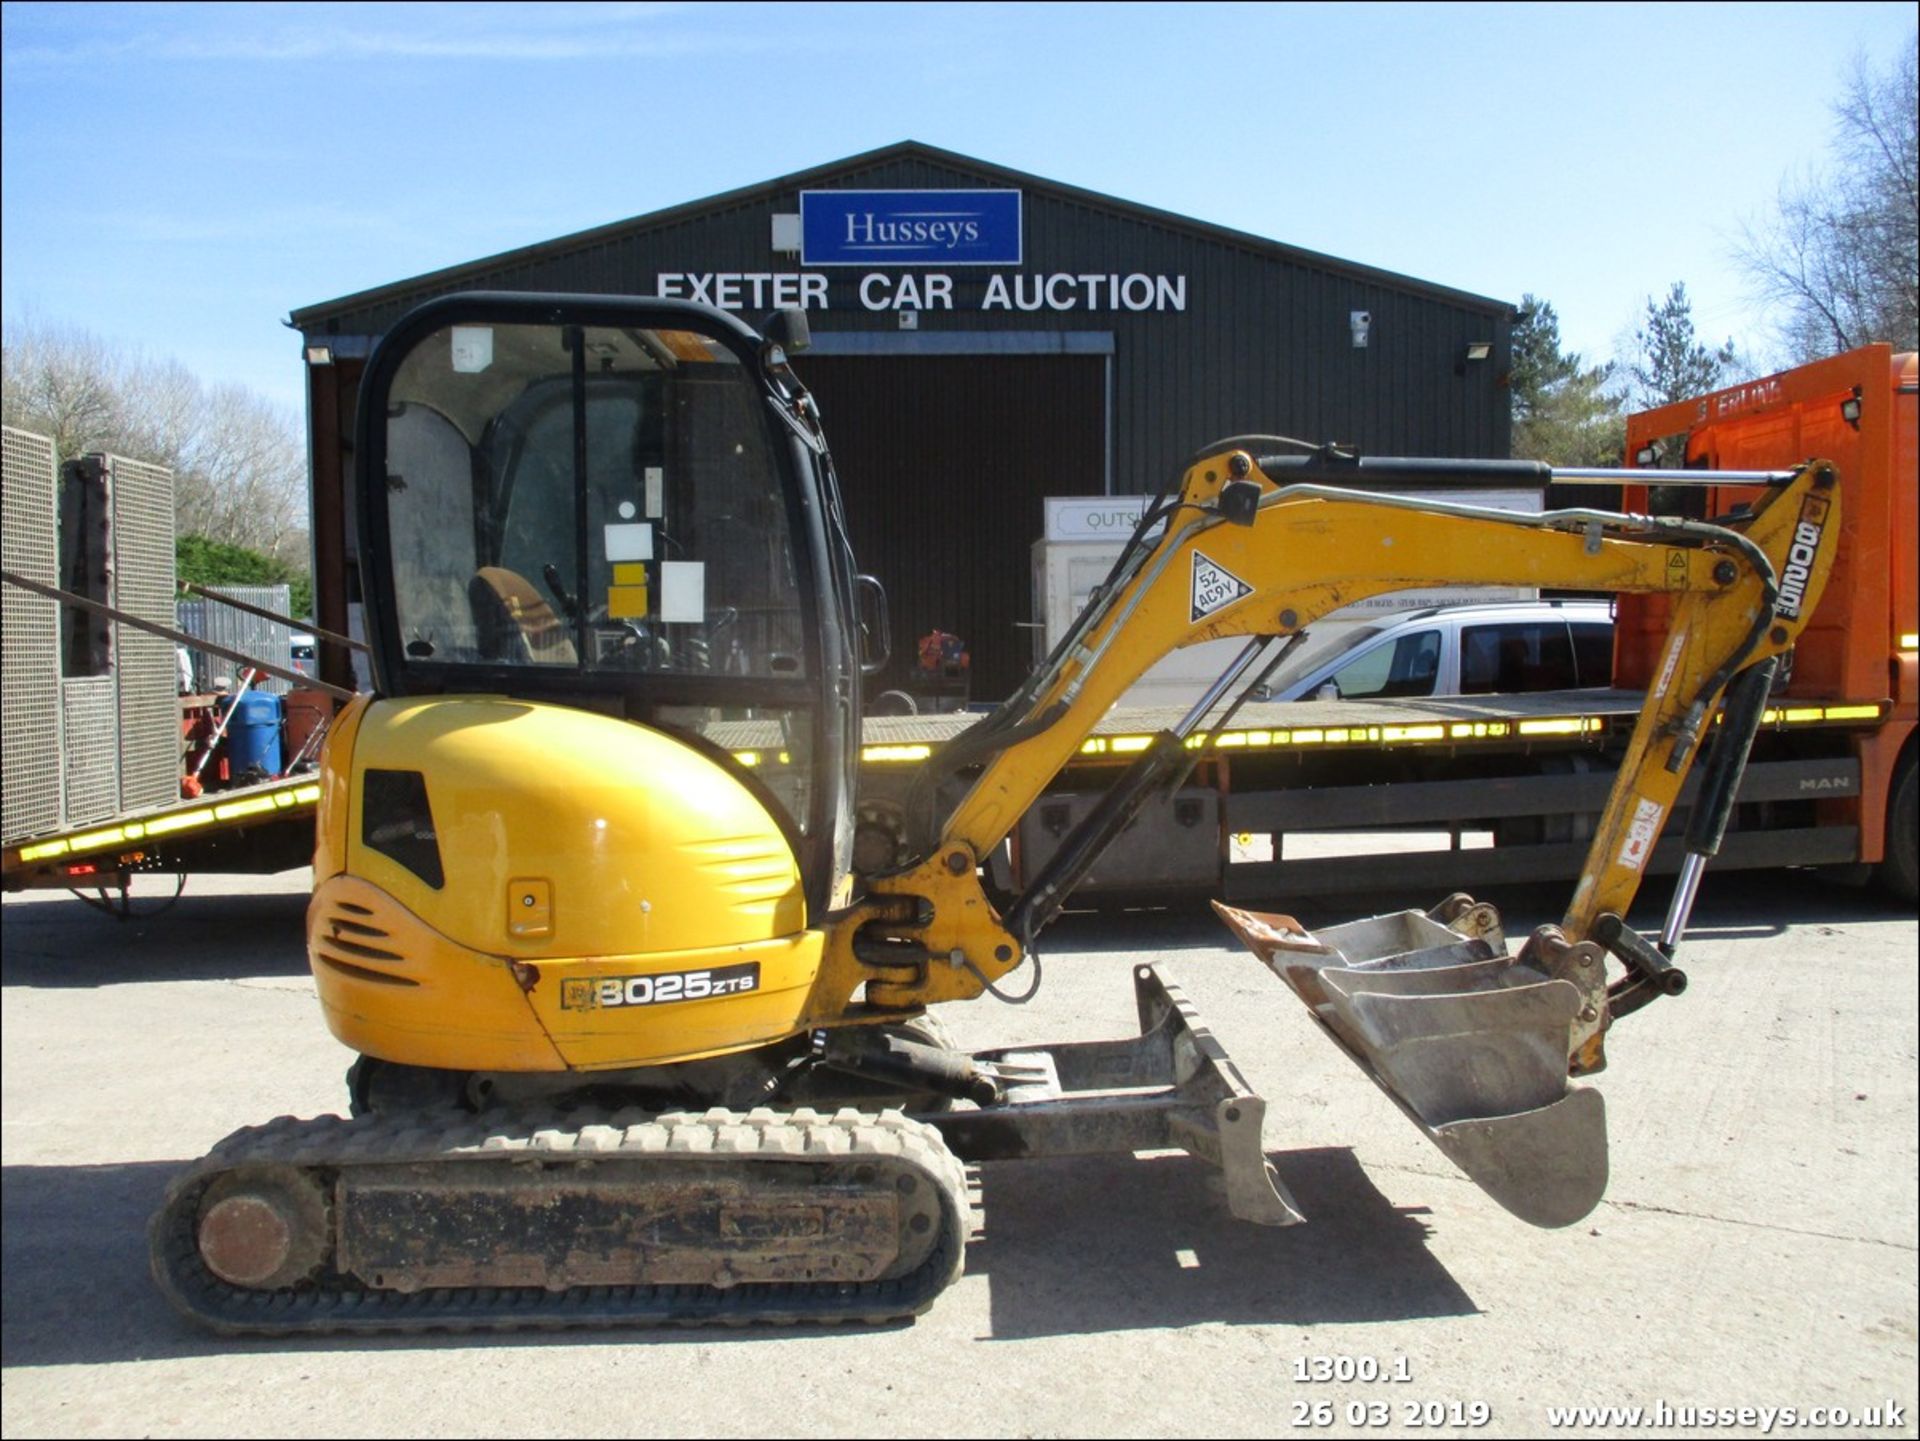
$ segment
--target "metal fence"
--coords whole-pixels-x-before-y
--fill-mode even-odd
[[[0,810],[0,832],[6,839],[58,828],[61,812],[61,711],[58,607],[54,602],[8,586],[0,610]],[[0,496],[0,553],[6,569],[49,586],[58,585],[55,451],[50,438],[6,427]]]
[[[8,841],[164,804],[179,795],[181,742],[174,645],[123,623],[97,622],[85,636],[66,628],[57,602],[9,587],[4,598],[0,669],[4,753],[0,761],[0,798],[5,802],[1,830]],[[0,525],[6,568],[41,584],[67,587],[150,622],[170,622],[175,582],[173,479],[167,468],[107,455],[91,454],[57,465],[54,444],[47,437],[7,428],[4,437],[4,502]]]
[[[293,629],[288,625],[267,621],[213,600],[194,599],[176,602],[177,626],[182,631],[286,669],[293,669],[292,643]],[[223,585],[217,589],[239,601],[284,615],[290,613],[290,586],[280,584],[268,586]],[[195,691],[211,692],[222,677],[237,687],[239,666],[223,658],[198,651],[189,651]],[[287,681],[263,676],[252,688],[283,695],[292,688]]]
[[[181,758],[177,668],[174,645],[166,639],[127,625],[114,625],[113,672],[117,689],[120,809],[126,811],[165,804],[179,795]],[[173,473],[165,467],[116,457],[88,457],[80,464],[99,463],[110,475],[112,503],[113,604],[150,623],[170,620],[176,573]]]
[[[113,675],[62,678],[61,683],[64,826],[85,826],[111,817],[118,808],[120,784],[119,765],[120,756],[116,685]]]

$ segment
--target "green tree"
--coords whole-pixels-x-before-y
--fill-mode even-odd
[[[1713,350],[1698,340],[1684,283],[1673,282],[1664,302],[1658,305],[1648,297],[1644,324],[1635,332],[1636,355],[1627,368],[1633,381],[1634,399],[1640,408],[1652,408],[1697,396],[1715,389],[1733,377],[1739,355],[1731,338]]]
[[[184,535],[176,541],[177,578],[208,586],[236,585],[257,586],[284,584],[290,585],[289,614],[295,618],[310,618],[313,613],[313,581],[307,572],[284,561],[241,546],[200,535]]]
[[[1602,466],[1619,464],[1624,446],[1624,422],[1620,399],[1610,388],[1612,364],[1585,366],[1579,354],[1562,352],[1557,314],[1549,302],[1526,293],[1517,316],[1513,336],[1513,358],[1509,378],[1513,420],[1513,456],[1563,466]]]

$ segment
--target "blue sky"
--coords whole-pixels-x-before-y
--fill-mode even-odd
[[[1912,5],[1302,5],[156,5],[7,3],[0,37],[0,290],[7,314],[83,326],[126,348],[178,357],[208,381],[244,381],[291,406],[302,403],[297,338],[279,324],[291,308],[756,182],[909,138],[1068,183],[1513,302],[1529,290],[1554,302],[1569,346],[1603,359],[1635,324],[1646,297],[1684,279],[1703,333],[1761,349],[1766,331],[1727,255],[1742,220],[1765,214],[1784,176],[1823,162],[1834,98],[1856,51],[1884,63],[1915,37]]]

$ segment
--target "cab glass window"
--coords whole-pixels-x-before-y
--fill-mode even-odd
[[[752,376],[726,346],[689,331],[475,324],[430,333],[403,361],[391,387],[386,433],[388,533],[401,647],[415,661],[676,675],[799,678],[807,670],[800,601],[783,479],[764,403]]]
[[[1381,643],[1333,673],[1331,679],[1341,698],[1399,698],[1431,696],[1439,672],[1440,632],[1430,629],[1401,636],[1391,643]]]
[[[1580,687],[1605,687],[1613,685],[1613,626],[1600,622],[1572,622],[1571,627]]]
[[[1513,693],[1574,688],[1579,684],[1566,621],[1556,620],[1499,623],[1463,627],[1461,633],[1461,692],[1465,694]]]

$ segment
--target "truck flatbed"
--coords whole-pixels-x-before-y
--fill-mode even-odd
[[[0,851],[0,873],[8,890],[33,886],[91,884],[94,877],[144,870],[186,871],[194,869],[271,872],[306,863],[313,849],[313,820],[321,790],[313,774],[300,774],[172,802],[83,826],[15,840]]]
[[[1513,879],[1544,879],[1575,874],[1585,854],[1586,818],[1602,807],[1613,776],[1605,753],[1623,745],[1644,699],[1636,689],[1609,688],[1419,699],[1360,699],[1248,704],[1210,741],[1195,733],[1216,769],[1201,773],[1172,806],[1148,808],[1079,887],[1084,898],[1196,894],[1251,900],[1369,885],[1373,870],[1344,858],[1293,859],[1282,853],[1285,835],[1409,831],[1440,834],[1438,853],[1396,855],[1395,869],[1411,882],[1453,889]],[[1857,854],[1858,829],[1809,823],[1804,802],[1858,796],[1861,772],[1843,744],[1813,740],[1809,749],[1773,750],[1749,766],[1740,794],[1760,829],[1729,837],[1721,863],[1733,866],[1845,862]],[[1182,717],[1181,707],[1116,707],[1095,728],[1045,799],[1017,828],[1008,881],[1018,880],[1050,855],[1058,837],[1096,802],[1105,783],[1096,772],[1124,765]],[[971,714],[872,718],[865,726],[863,798],[900,803],[915,769],[980,718]],[[1768,707],[1761,725],[1771,736],[1874,724],[1886,715],[1886,702],[1790,700]],[[1656,873],[1676,869],[1681,848],[1675,839],[1652,857]],[[1495,848],[1470,848],[1465,831],[1492,832]]]
[[[300,775],[201,796],[83,826],[17,840],[0,851],[0,874],[7,889],[96,884],[137,871],[272,872],[308,862],[320,787],[312,776]],[[1581,690],[1421,699],[1326,700],[1247,704],[1212,745],[1221,756],[1313,750],[1419,747],[1510,749],[1517,745],[1598,743],[1616,728],[1630,725],[1641,704],[1638,692],[1618,689]],[[862,765],[888,771],[911,769],[983,718],[975,712],[866,719],[863,731]],[[1181,707],[1115,707],[1080,747],[1079,763],[1124,762],[1181,717]],[[1790,702],[1768,710],[1762,724],[1775,730],[1876,720],[1884,707],[1870,703]],[[752,766],[770,760],[780,746],[780,727],[769,720],[715,722],[706,736]]]
[[[1634,719],[1643,699],[1638,691],[1608,688],[1422,699],[1371,699],[1252,703],[1243,707],[1222,732],[1216,747],[1222,751],[1303,746],[1460,745],[1507,745],[1516,740],[1599,736]],[[870,764],[916,764],[978,722],[983,716],[972,712],[900,717],[867,717],[863,727],[863,762]],[[1141,749],[1150,737],[1181,719],[1183,707],[1115,707],[1098,723],[1081,749],[1082,758],[1125,757]],[[1778,728],[1878,719],[1884,708],[1876,704],[1795,702],[1769,708],[1762,725]],[[773,722],[725,722],[708,728],[708,738],[738,753],[754,754],[777,745],[779,734]]]
[[[1296,742],[1376,743],[1386,739],[1467,739],[1512,736],[1517,725],[1544,734],[1577,734],[1610,717],[1637,714],[1641,699],[1637,693],[1618,690],[1586,690],[1428,699],[1378,699],[1248,703],[1222,732],[1222,744],[1288,744]],[[1082,754],[1126,753],[1127,747],[1113,742],[1146,737],[1173,726],[1185,713],[1180,706],[1128,707],[1114,707],[1095,728]],[[920,717],[875,717],[865,723],[866,746],[893,744],[942,744],[958,735],[979,716],[937,715]]]

